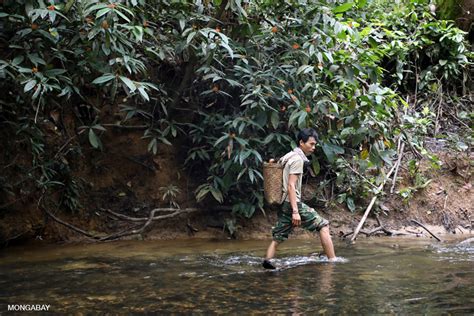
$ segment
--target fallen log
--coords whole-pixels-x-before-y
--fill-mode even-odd
[[[397,167],[396,167],[393,179],[392,184],[390,191],[390,193],[393,193],[395,188],[397,177],[403,154],[404,153],[405,143],[402,143],[400,150],[400,153],[397,162]]]
[[[378,192],[376,192],[376,194],[372,199],[357,227],[350,241],[353,242],[356,238],[359,232],[366,220],[379,194],[386,182],[397,166],[397,164],[393,164],[395,165],[391,168],[382,184],[380,184],[378,188]]]

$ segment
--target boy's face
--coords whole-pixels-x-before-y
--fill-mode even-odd
[[[307,142],[303,142],[303,140],[300,141],[300,148],[302,149],[306,156],[308,156],[314,152],[316,144],[316,139],[312,136],[308,138]]]

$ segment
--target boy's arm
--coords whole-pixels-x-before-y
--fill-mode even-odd
[[[299,226],[301,223],[301,218],[299,214],[298,205],[297,207],[296,190],[296,185],[298,178],[298,174],[291,174],[289,175],[288,184],[288,195],[290,203],[292,210],[292,224],[295,226]]]

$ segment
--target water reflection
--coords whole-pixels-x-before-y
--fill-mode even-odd
[[[261,269],[261,262],[267,242],[258,241],[220,242],[206,241],[122,242],[97,245],[84,245],[35,248],[10,248],[0,254],[0,312],[6,310],[6,304],[32,303],[37,304],[51,304],[54,313],[110,313],[115,314],[143,312],[165,313],[298,314],[437,314],[447,313],[466,314],[474,312],[474,251],[472,243],[455,241],[435,244],[428,241],[390,238],[361,241],[353,246],[337,244],[338,254],[346,258],[335,264],[328,263],[326,258],[315,255],[318,245],[316,241],[290,241],[282,245],[276,263],[280,267],[276,272]]]

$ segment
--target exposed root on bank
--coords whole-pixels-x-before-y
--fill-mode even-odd
[[[387,236],[398,236],[416,234],[414,235],[418,236],[421,234],[418,232],[413,232],[409,231],[405,232],[397,231],[390,230],[383,226],[379,226],[367,232],[363,230],[360,230],[359,233],[364,235],[367,237],[373,236],[377,234],[384,234]],[[354,234],[354,231],[352,231],[342,235],[341,238],[344,239]]]
[[[58,223],[76,232],[93,240],[98,239],[99,237],[92,234],[75,226],[60,219],[50,212],[50,211],[43,207],[40,207],[48,216]]]
[[[397,231],[388,229],[380,220],[379,216],[377,215],[376,214],[376,218],[378,225],[378,226],[367,232],[367,231],[360,230],[359,232],[367,237],[373,236],[377,234],[384,234],[387,236],[405,236],[415,234],[413,235],[420,236],[422,232],[410,231],[411,230]],[[351,231],[342,235],[341,238],[344,239],[354,234],[354,231]],[[349,242],[353,242],[352,238]]]
[[[121,220],[131,222],[146,222],[143,224],[136,224],[124,230],[107,235],[101,235],[93,234],[75,226],[59,218],[39,203],[39,208],[43,210],[46,214],[56,222],[64,226],[73,231],[85,236],[93,241],[109,241],[116,240],[123,237],[134,235],[142,235],[147,227],[154,221],[175,217],[183,214],[187,214],[195,212],[202,212],[207,209],[193,208],[178,209],[172,208],[156,208],[150,211],[149,217],[132,217],[105,209],[101,209],[101,210],[110,214]],[[154,215],[159,212],[172,212],[169,214],[156,216]],[[230,207],[218,207],[217,210],[230,210]]]
[[[159,220],[174,217],[181,214],[188,213],[199,212],[204,211],[204,209],[198,208],[186,208],[182,209],[170,208],[155,208],[150,212],[171,212],[170,214],[157,216],[152,218],[152,220]],[[123,214],[117,213],[109,209],[105,209],[101,208],[100,210],[108,213],[120,219],[133,222],[137,222],[148,221],[150,217],[131,217]],[[231,207],[222,206],[224,207],[218,207],[212,208],[212,210],[227,211],[231,210]]]

